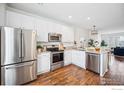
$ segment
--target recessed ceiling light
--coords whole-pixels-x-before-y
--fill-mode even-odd
[[[68,16],[69,19],[73,18],[71,17],[73,16]]]
[[[88,17],[87,16],[87,20],[90,20],[92,18]]]

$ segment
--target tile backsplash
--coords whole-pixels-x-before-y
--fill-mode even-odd
[[[45,46],[54,45],[60,45],[58,44],[63,43],[64,47],[70,47],[74,46],[74,43],[72,42],[45,42],[37,41],[37,45]]]

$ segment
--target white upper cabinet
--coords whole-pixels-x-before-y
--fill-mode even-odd
[[[74,42],[74,32],[72,28],[67,26],[63,26],[62,29],[62,36],[63,34],[62,38],[62,42]]]
[[[6,26],[12,26],[10,27],[20,28],[22,26],[21,23],[21,15],[17,13],[9,11],[6,11]]]
[[[34,18],[29,16],[23,15],[19,16],[21,17],[21,27],[25,29],[30,29],[34,30],[35,23],[34,22]]]
[[[39,41],[48,42],[48,37],[47,24],[45,21],[41,20],[35,19],[35,28],[37,32],[37,40]]]
[[[4,26],[5,22],[5,4],[0,4],[0,26]]]
[[[58,33],[62,34],[62,42],[73,42],[74,40],[74,32],[72,28],[68,26],[63,25],[50,20],[46,20],[43,18],[41,19],[25,15],[10,11],[6,11],[6,25],[9,26],[17,28],[21,28],[28,29],[36,30],[37,32],[37,40],[39,41],[48,42],[48,33]]]
[[[6,12],[6,25],[9,26],[17,28],[31,29],[34,29],[34,19],[32,17],[20,14],[15,12],[7,11]]]
[[[53,32],[62,34],[62,25],[61,24],[53,23]]]

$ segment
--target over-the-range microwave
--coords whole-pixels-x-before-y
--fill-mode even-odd
[[[54,33],[48,33],[48,41],[51,42],[61,42],[62,36],[62,34]]]

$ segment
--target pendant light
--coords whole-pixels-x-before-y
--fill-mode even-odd
[[[92,36],[93,35],[98,34],[98,30],[97,32],[96,27],[97,26],[93,25],[93,29],[91,31]]]

